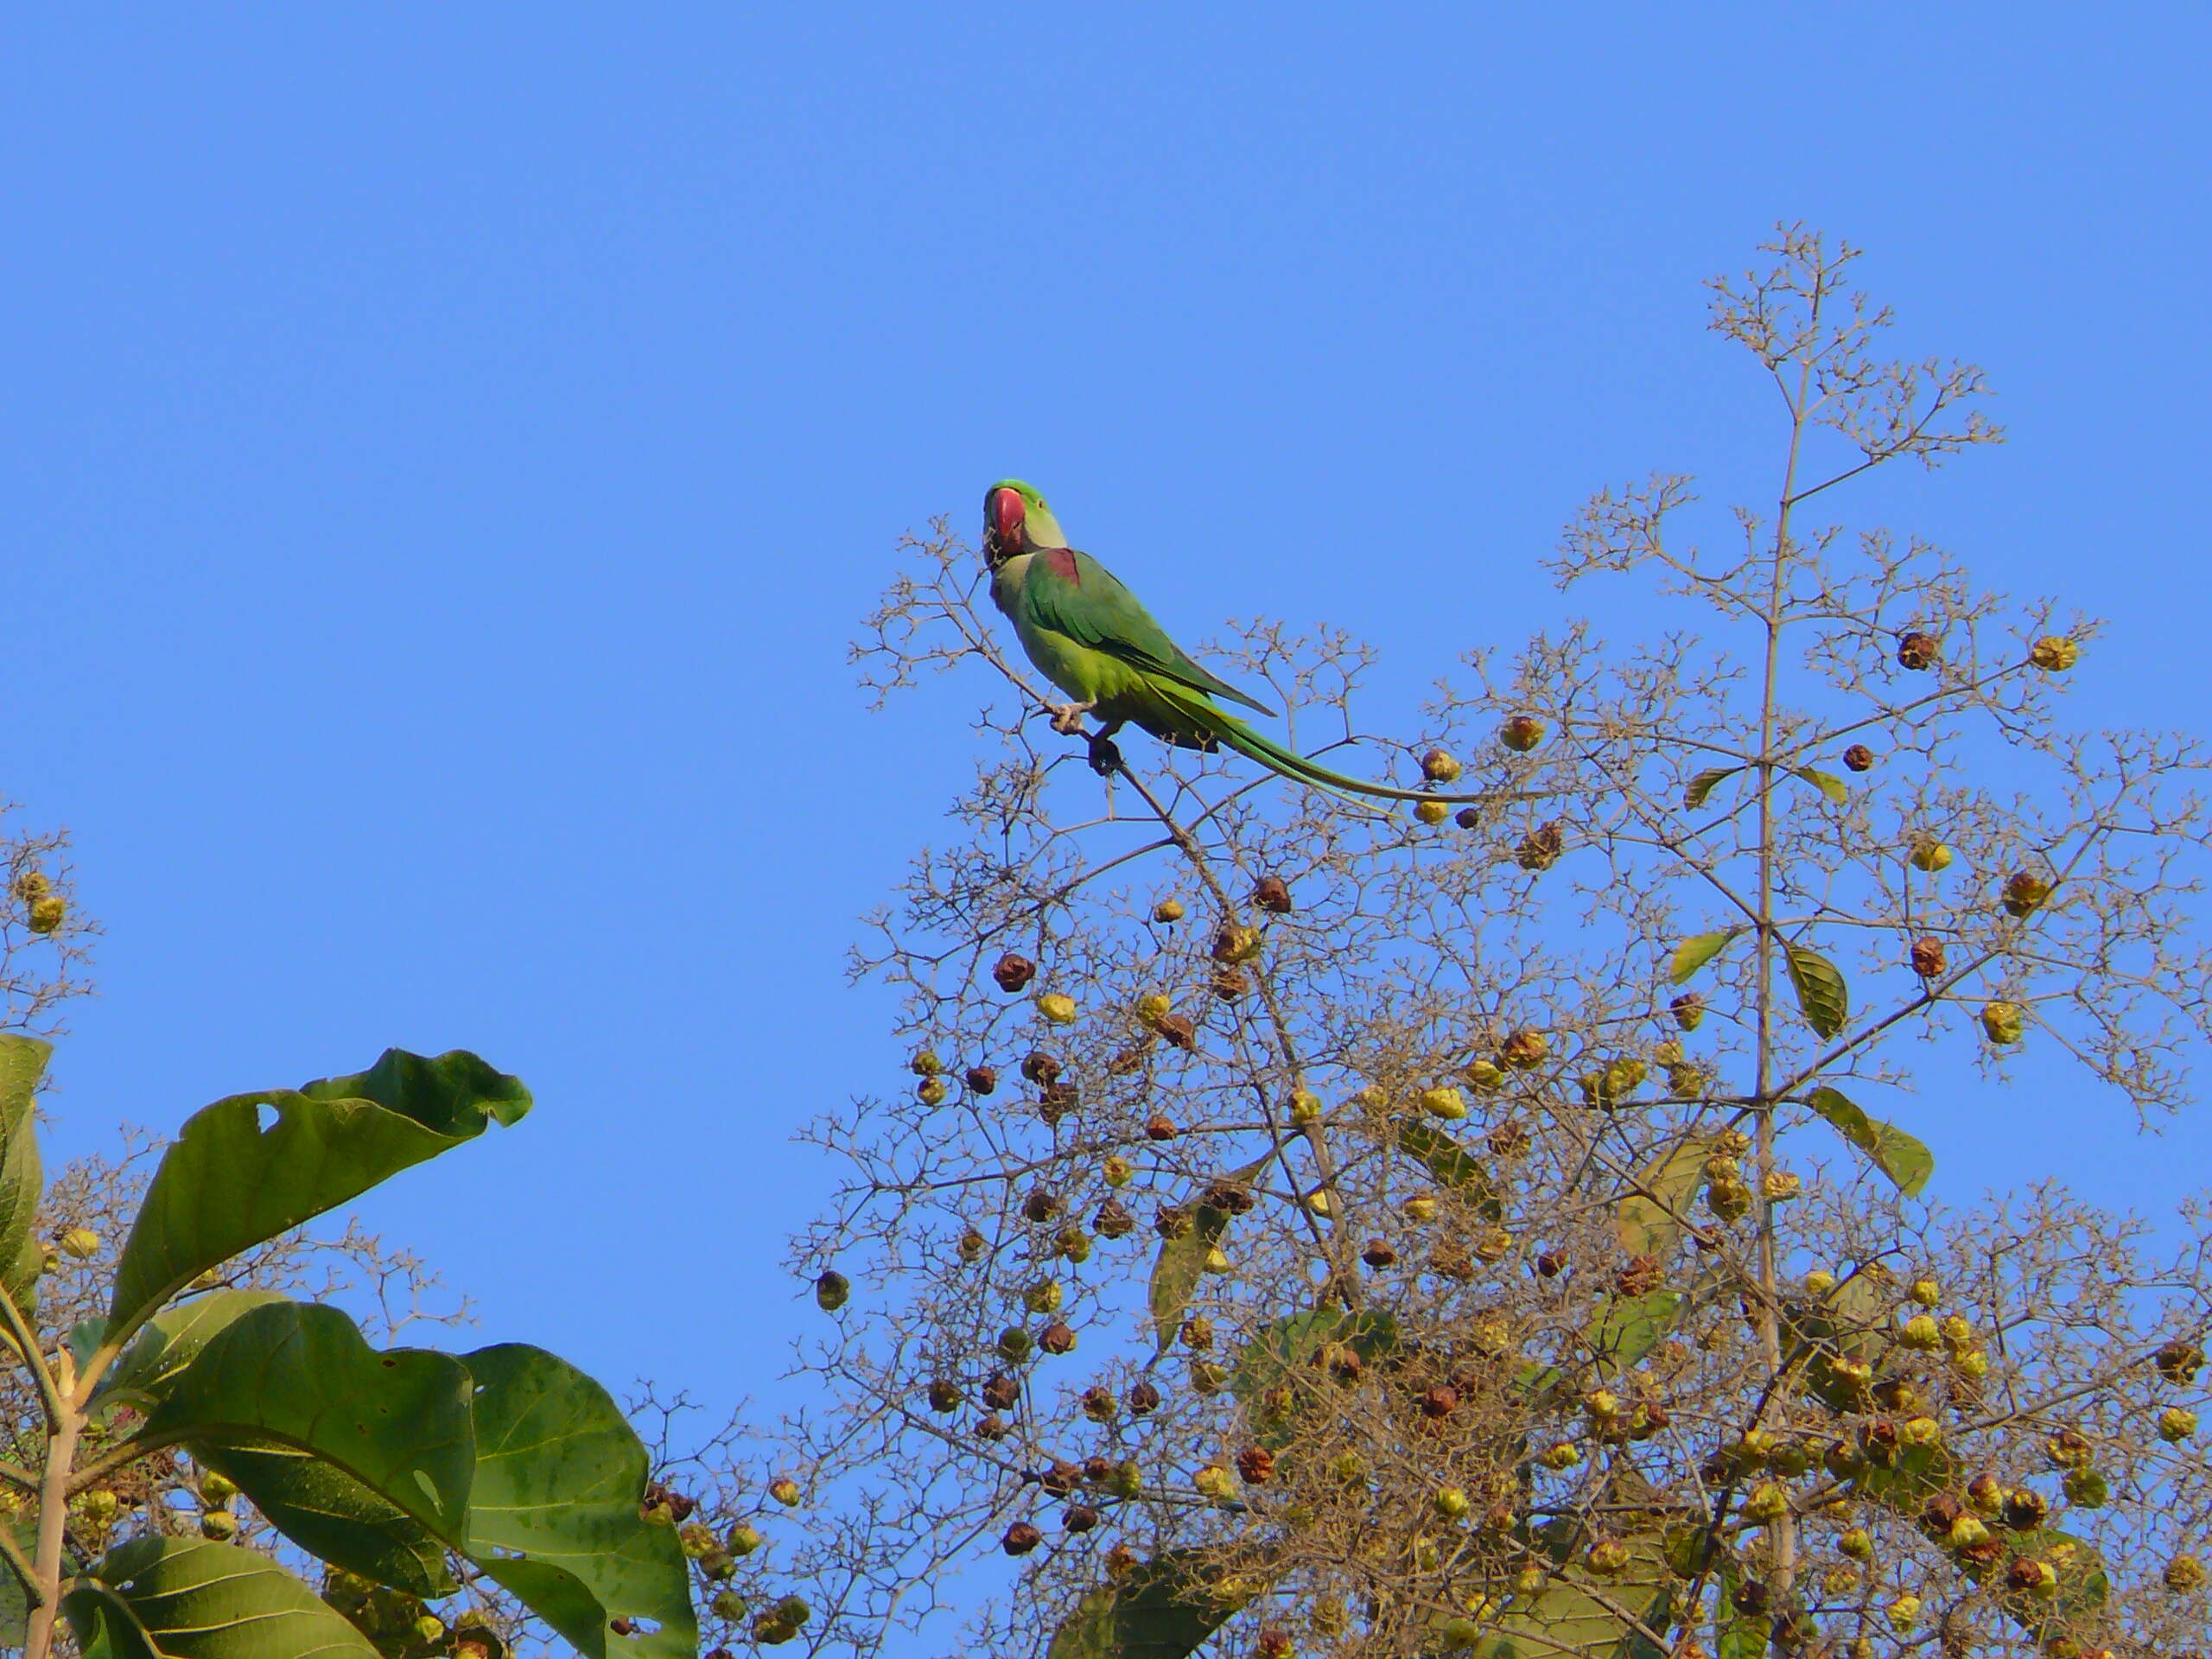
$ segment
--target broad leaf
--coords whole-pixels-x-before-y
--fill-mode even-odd
[[[1847,802],[1849,791],[1844,780],[1830,773],[1809,767],[1796,768],[1795,775],[1802,780],[1815,787],[1833,803],[1840,805]]]
[[[195,1442],[191,1448],[195,1460],[231,1479],[279,1532],[325,1562],[416,1597],[433,1598],[450,1594],[456,1586],[448,1568],[445,1543],[420,1522],[332,1465],[295,1447],[275,1444],[253,1446]]]
[[[1717,785],[1744,769],[1740,765],[1700,771],[1690,779],[1685,787],[1683,798],[1685,808],[1693,810],[1701,806]]]
[[[1933,1153],[1917,1139],[1888,1123],[1872,1118],[1836,1089],[1822,1085],[1811,1090],[1806,1103],[1873,1162],[1905,1196],[1916,1196],[1924,1188],[1934,1170]]]
[[[1585,1332],[1600,1371],[1624,1370],[1637,1363],[1675,1327],[1685,1300],[1678,1292],[1657,1290],[1636,1296],[1608,1295],[1601,1313]]]
[[[364,1192],[393,1174],[479,1135],[491,1120],[512,1125],[531,1108],[527,1090],[473,1055],[459,1050],[433,1059],[390,1049],[370,1072],[308,1084],[303,1090],[237,1096],[204,1109],[188,1120],[157,1169],[118,1265],[111,1315],[111,1329],[123,1336],[201,1273]]]
[[[1663,1659],[1668,1648],[1652,1639],[1653,1633],[1663,1637],[1669,1616],[1673,1578],[1659,1537],[1647,1535],[1625,1539],[1630,1553],[1630,1566],[1617,1577],[1598,1577],[1579,1563],[1562,1567],[1536,1596],[1516,1596],[1498,1620],[1468,1651],[1478,1659],[1557,1659],[1568,1653],[1579,1659]]]
[[[93,1395],[94,1403],[109,1408],[124,1403],[150,1408],[170,1380],[184,1370],[213,1338],[245,1314],[257,1308],[287,1302],[288,1299],[271,1290],[222,1289],[198,1296],[164,1310],[149,1320],[102,1379]]]
[[[1208,1585],[1202,1559],[1196,1551],[1170,1551],[1089,1592],[1053,1635],[1046,1659],[1185,1659],[1204,1645],[1217,1630],[1252,1599],[1252,1589],[1225,1595]]]
[[[119,1546],[99,1564],[96,1574],[66,1599],[62,1606],[81,1649],[121,1659],[376,1659],[376,1650],[355,1628],[326,1604],[300,1579],[263,1555],[238,1547],[197,1540],[144,1536]]]
[[[1389,1313],[1363,1310],[1354,1313],[1319,1310],[1274,1320],[1243,1347],[1230,1380],[1230,1390],[1255,1420],[1266,1423],[1261,1403],[1271,1390],[1288,1382],[1298,1398],[1309,1401],[1321,1384],[1311,1362],[1326,1343],[1342,1343],[1370,1365],[1382,1359],[1396,1346],[1396,1324]],[[1259,1444],[1276,1451],[1296,1437],[1296,1422],[1288,1419],[1261,1427]]]
[[[31,1235],[42,1192],[42,1170],[35,1135],[35,1099],[37,1085],[51,1052],[51,1046],[36,1039],[10,1033],[0,1035],[0,1287],[21,1300],[42,1267],[43,1252]]]
[[[1694,976],[1704,966],[1724,950],[1741,930],[1733,928],[1688,937],[1678,945],[1673,955],[1669,969],[1671,982],[1677,985],[1684,983]]]
[[[26,1586],[10,1565],[0,1564],[0,1648],[20,1648],[25,1642],[29,1606]],[[22,1558],[28,1561],[35,1557],[36,1526],[33,1516],[19,1516],[1,1523],[11,1526]]]
[[[1703,1179],[1703,1164],[1712,1150],[1709,1138],[1693,1135],[1677,1145],[1637,1175],[1635,1193],[1617,1205],[1616,1230],[1623,1252],[1630,1256],[1651,1255],[1664,1259],[1672,1250],[1681,1232],[1692,1203]]]
[[[245,1310],[208,1338],[193,1361],[169,1380],[147,1420],[148,1436],[173,1435],[189,1441],[259,1445],[273,1440],[315,1453],[447,1538],[463,1535],[476,1458],[470,1424],[471,1373],[452,1357],[420,1350],[374,1351],[344,1313],[331,1307],[286,1302]]]
[[[1802,1009],[1809,1026],[1823,1039],[1833,1039],[1848,1020],[1848,995],[1846,982],[1831,963],[1808,948],[1785,942],[1786,964]]]
[[[1205,1264],[1232,1218],[1229,1213],[1199,1203],[1195,1208],[1191,1228],[1179,1237],[1163,1239],[1154,1262],[1148,1287],[1148,1306],[1154,1321],[1158,1354],[1165,1354],[1174,1340]],[[1250,1182],[1273,1162],[1271,1154],[1232,1173],[1228,1179],[1237,1183]]]
[[[1395,1126],[1396,1141],[1401,1149],[1419,1161],[1440,1185],[1456,1189],[1473,1189],[1470,1195],[1478,1209],[1494,1218],[1502,1212],[1496,1188],[1481,1163],[1454,1138],[1421,1119],[1400,1119]]]
[[[673,1530],[645,1522],[639,1513],[651,1465],[646,1448],[613,1401],[596,1382],[550,1353],[523,1344],[502,1344],[474,1351],[463,1359],[476,1386],[474,1408],[477,1462],[465,1549],[480,1566],[588,1659],[692,1659],[698,1638],[687,1567]],[[627,1637],[609,1634],[608,1622],[618,1616],[655,1627]]]

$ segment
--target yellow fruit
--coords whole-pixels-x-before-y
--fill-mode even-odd
[[[1455,782],[1462,776],[1464,769],[1461,762],[1446,750],[1438,747],[1430,749],[1421,757],[1421,768],[1425,778],[1432,783],[1448,784]]]
[[[1204,1496],[1217,1499],[1227,1499],[1235,1492],[1235,1480],[1225,1467],[1210,1464],[1198,1470],[1193,1478],[1193,1485]]]
[[[1052,1024],[1065,1026],[1074,1022],[1077,1014],[1077,1004],[1071,996],[1058,992],[1044,992],[1037,997],[1035,1005],[1040,1016]]]
[[[1463,1489],[1452,1485],[1438,1489],[1433,1496],[1432,1503],[1437,1514],[1446,1519],[1455,1520],[1465,1516],[1472,1508],[1471,1499]]]
[[[101,1242],[99,1235],[89,1228],[79,1226],[69,1229],[61,1235],[57,1242],[63,1251],[71,1256],[80,1261],[88,1259],[99,1252]]]
[[[2018,1005],[2005,1001],[1994,1001],[1986,1004],[1980,1011],[1980,1020],[1986,1035],[1993,1045],[2005,1046],[2018,1044],[2024,1039],[2025,1012]]]
[[[1949,846],[1931,837],[1923,837],[1913,843],[1910,856],[1913,867],[1925,873],[1935,874],[1948,868],[1954,861],[1955,855]]]
[[[796,1480],[788,1476],[779,1476],[771,1482],[768,1490],[771,1497],[778,1503],[786,1507],[796,1507],[801,1501],[801,1490]]]
[[[1433,1196],[1424,1194],[1409,1197],[1401,1205],[1402,1213],[1408,1220],[1419,1224],[1424,1224],[1433,1220],[1437,1211],[1437,1201]]]
[[[1300,1127],[1308,1127],[1319,1122],[1322,1115],[1322,1103],[1317,1096],[1303,1089],[1294,1092],[1291,1098],[1290,1111],[1293,1123]]]
[[[2165,1409],[2158,1418],[2158,1430],[2160,1439],[2171,1444],[2178,1444],[2192,1438],[2198,1430],[2198,1419],[2194,1412],[2177,1407]]]
[[[2183,1593],[2200,1588],[2207,1582],[2207,1569],[2196,1557],[2186,1554],[2178,1554],[2169,1561],[2163,1573],[2163,1580],[2169,1589]]]
[[[1930,1277],[1921,1277],[1914,1281],[1910,1287],[1912,1299],[1924,1307],[1933,1307],[1941,1304],[1942,1292],[1939,1282]]]
[[[1170,897],[1158,902],[1152,912],[1153,920],[1161,924],[1172,924],[1180,920],[1186,913],[1185,907],[1179,899]]]
[[[29,925],[34,932],[47,936],[59,930],[66,918],[67,903],[60,895],[50,893],[33,900],[29,906]]]
[[[1442,823],[1450,817],[1451,808],[1446,802],[1432,799],[1424,799],[1414,807],[1414,816],[1422,824],[1433,827]]]
[[[1504,747],[1515,753],[1528,753],[1543,742],[1547,731],[1544,722],[1532,715],[1522,714],[1511,716],[1500,728],[1499,740]]]
[[[1458,1090],[1446,1086],[1440,1086],[1427,1090],[1420,1096],[1420,1103],[1423,1109],[1433,1116],[1447,1120],[1463,1120],[1468,1114],[1467,1103]]]
[[[1126,1185],[1133,1175],[1133,1167],[1126,1158],[1115,1154],[1105,1159],[1101,1166],[1102,1175],[1109,1186],[1117,1188]]]
[[[2063,672],[2071,669],[2079,659],[2080,647],[2072,641],[2058,636],[2045,636],[2037,640],[2030,652],[2030,660],[2033,665],[2046,672]]]
[[[1922,1606],[1919,1598],[1909,1594],[1899,1597],[1889,1604],[1885,1613],[1893,1629],[1901,1634],[1910,1631],[1916,1621]]]
[[[1906,1347],[1922,1351],[1932,1351],[1942,1345],[1937,1323],[1932,1316],[1923,1313],[1909,1319],[1899,1332],[1898,1340]]]
[[[1822,1269],[1815,1269],[1807,1274],[1803,1281],[1807,1292],[1816,1296],[1825,1296],[1834,1289],[1837,1282],[1835,1275],[1831,1272]]]
[[[1148,1028],[1156,1028],[1160,1023],[1172,1011],[1172,1001],[1166,995],[1154,992],[1140,996],[1135,1007],[1136,1016],[1140,1023]]]

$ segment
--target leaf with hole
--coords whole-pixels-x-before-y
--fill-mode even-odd
[[[521,1084],[463,1051],[429,1058],[391,1049],[369,1072],[309,1084],[302,1090],[241,1095],[210,1105],[189,1118],[157,1168],[118,1266],[109,1322],[118,1340],[202,1273],[362,1193],[391,1175],[480,1135],[492,1121],[511,1126],[528,1112],[531,1099]]]
[[[1838,970],[1827,959],[1808,947],[1785,942],[1784,949],[1788,970],[1807,1022],[1822,1039],[1834,1039],[1848,1021],[1848,995],[1847,983]]]
[[[1814,1089],[1807,1097],[1807,1105],[1874,1163],[1905,1196],[1917,1196],[1931,1177],[1935,1165],[1931,1151],[1917,1139],[1888,1123],[1872,1118],[1838,1090],[1825,1085]]]

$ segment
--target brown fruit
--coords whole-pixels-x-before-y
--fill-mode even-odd
[[[1209,980],[1209,990],[1217,1000],[1233,1002],[1247,995],[1252,987],[1249,976],[1242,968],[1226,965],[1215,969]]]
[[[1294,910],[1293,899],[1286,882],[1280,876],[1269,875],[1260,880],[1255,889],[1254,902],[1261,909],[1274,914],[1288,914]]]
[[[1051,1189],[1040,1186],[1032,1190],[1024,1199],[1023,1214],[1029,1222],[1040,1224],[1049,1221],[1059,1213],[1062,1201]]]
[[[1500,1056],[1509,1066],[1521,1070],[1531,1070],[1542,1065],[1549,1052],[1548,1039],[1542,1033],[1529,1030],[1518,1030],[1510,1034],[1501,1046]]]
[[[1514,855],[1516,863],[1525,871],[1540,872],[1549,868],[1563,854],[1565,844],[1563,826],[1555,820],[1525,836],[1518,845]]]
[[[1862,773],[1871,769],[1874,763],[1874,755],[1869,747],[1863,744],[1853,744],[1843,752],[1842,760],[1847,770],[1856,773]]]
[[[2049,898],[2052,889],[2050,884],[2031,872],[2018,872],[2009,878],[2004,887],[2001,902],[2005,912],[2016,918],[2024,918],[2040,907]]]
[[[1127,1236],[1134,1230],[1135,1219],[1131,1212],[1117,1198],[1109,1198],[1102,1205],[1094,1218],[1093,1227],[1100,1236],[1108,1238],[1118,1238]]]
[[[1018,993],[1027,987],[1033,978],[1037,970],[1034,962],[1018,954],[1009,952],[1000,958],[993,970],[993,977],[1002,990],[1009,994]]]
[[[1236,1459],[1238,1472],[1247,1484],[1264,1484],[1271,1478],[1274,1465],[1274,1454],[1264,1447],[1251,1446],[1243,1450]]]
[[[1078,1466],[1063,1460],[1057,1460],[1039,1472],[1037,1478],[1043,1490],[1052,1496],[1063,1497],[1071,1492],[1082,1478],[1081,1471]]]
[[[1478,808],[1470,805],[1462,808],[1453,817],[1453,822],[1463,830],[1472,830],[1478,828],[1481,820]]]
[[[1059,1079],[1063,1071],[1062,1063],[1055,1057],[1046,1051],[1033,1051],[1021,1061],[1020,1072],[1025,1080],[1040,1085],[1048,1085]]]
[[[1065,1354],[1074,1348],[1077,1339],[1075,1332],[1062,1321],[1055,1320],[1046,1327],[1039,1338],[1039,1346],[1047,1353],[1058,1356]]]
[[[985,1383],[982,1391],[982,1404],[993,1411],[1002,1411],[1014,1408],[1019,1401],[1020,1389],[1016,1380],[1004,1372],[993,1375]]]
[[[1531,1143],[1530,1137],[1525,1126],[1516,1121],[1509,1120],[1494,1126],[1485,1135],[1485,1144],[1493,1154],[1500,1157],[1515,1157],[1527,1152]]]
[[[1565,1258],[1559,1253],[1545,1251],[1538,1253],[1534,1261],[1534,1268],[1539,1275],[1547,1279],[1556,1277],[1565,1268]]]
[[[1236,1181],[1220,1179],[1210,1183],[1202,1192],[1199,1203],[1205,1207],[1235,1216],[1249,1213],[1255,1207],[1255,1200],[1249,1188]]]
[[[964,1401],[963,1392],[955,1382],[939,1378],[930,1384],[927,1390],[927,1399],[931,1409],[941,1414],[949,1414],[957,1409]]]
[[[1923,938],[1914,942],[1910,948],[1910,962],[1913,971],[1923,979],[1935,979],[1942,976],[1946,971],[1947,963],[1945,945],[1942,941],[1932,938]]]
[[[2205,1364],[2205,1353],[2196,1344],[2175,1338],[2161,1345],[2152,1356],[2154,1364],[2162,1379],[2177,1387],[2192,1384]]]
[[[1211,959],[1219,963],[1234,964],[1247,962],[1260,955],[1263,939],[1257,929],[1225,922],[1217,931],[1211,948]]]
[[[1422,755],[1421,764],[1424,779],[1430,783],[1446,784],[1455,782],[1463,775],[1463,765],[1448,752],[1440,747],[1433,747]]]
[[[996,1068],[987,1065],[968,1067],[963,1076],[963,1082],[969,1091],[978,1096],[988,1096],[996,1090],[998,1075]]]
[[[1097,1526],[1100,1517],[1097,1510],[1084,1503],[1069,1506],[1063,1513],[1062,1524],[1068,1532],[1078,1534],[1086,1533]]]
[[[979,1439],[995,1442],[1004,1439],[1010,1431],[1009,1426],[997,1414],[990,1414],[979,1419],[975,1427],[974,1432]]]
[[[1939,657],[1939,645],[1933,637],[1923,632],[1910,631],[1899,635],[1896,659],[1900,666],[1913,671],[1925,671],[1934,665]]]
[[[1147,1138],[1154,1141],[1164,1141],[1174,1139],[1179,1132],[1175,1123],[1164,1114],[1156,1113],[1147,1120],[1144,1129]]]
[[[1687,992],[1675,997],[1669,1003],[1669,1008],[1678,1029],[1687,1032],[1696,1030],[1704,1017],[1704,1000],[1700,993]]]
[[[1133,1415],[1144,1416],[1157,1409],[1161,1402],[1161,1396],[1156,1386],[1148,1380],[1141,1379],[1130,1387],[1125,1397],[1129,1409]]]
[[[1448,1416],[1459,1404],[1459,1397],[1457,1389],[1448,1383],[1432,1387],[1420,1396],[1420,1408],[1424,1416],[1433,1420]]]
[[[1162,1015],[1154,1024],[1154,1028],[1157,1035],[1172,1046],[1187,1052],[1195,1048],[1196,1023],[1187,1015],[1177,1013]]]
[[[1381,1269],[1393,1265],[1397,1261],[1397,1253],[1386,1239],[1376,1238],[1369,1241],[1362,1254],[1362,1261],[1371,1268]]]
[[[1662,1279],[1662,1268],[1656,1256],[1649,1255],[1639,1255],[1630,1258],[1615,1276],[1615,1287],[1623,1296],[1640,1296],[1657,1288]]]
[[[1008,1555],[1021,1555],[1032,1552],[1042,1541],[1042,1535],[1035,1526],[1027,1522],[1017,1522],[1007,1528],[1002,1537],[1002,1548]]]

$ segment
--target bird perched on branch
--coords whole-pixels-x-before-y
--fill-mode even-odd
[[[986,491],[983,550],[995,604],[1010,620],[1029,658],[1072,702],[1051,706],[1052,729],[1068,736],[1082,733],[1084,715],[1095,715],[1103,728],[1090,737],[1091,763],[1103,775],[1120,765],[1112,739],[1124,723],[1133,723],[1172,745],[1209,751],[1224,745],[1292,781],[1344,795],[1408,801],[1482,802],[1486,795],[1440,795],[1364,781],[1332,771],[1266,737],[1217,702],[1221,698],[1271,717],[1274,711],[1205,670],[1179,647],[1131,592],[1090,555],[1071,549],[1041,493],[1024,481],[1003,479]]]

